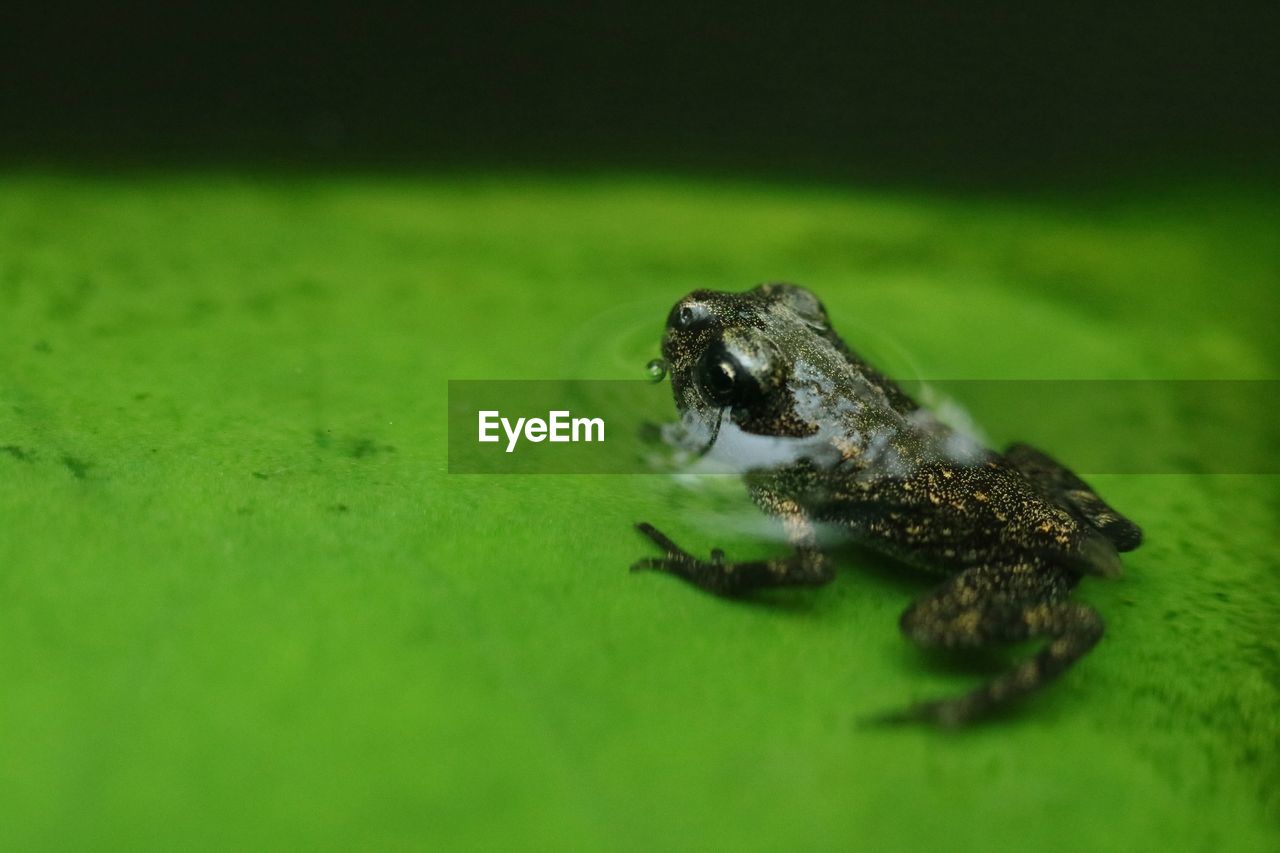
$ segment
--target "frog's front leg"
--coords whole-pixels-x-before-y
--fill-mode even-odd
[[[1075,581],[1074,576],[1056,569],[1026,564],[1009,566],[981,566],[967,570],[909,608],[901,617],[901,628],[913,641],[927,648],[954,649],[977,649],[1036,638],[1048,639],[1047,645],[1035,656],[965,695],[922,703],[878,719],[884,722],[927,722],[947,726],[961,726],[988,715],[1033,692],[1060,675],[1099,641],[1105,631],[1102,619],[1092,608],[1066,599]]]
[[[635,527],[663,550],[664,556],[641,559],[631,566],[632,571],[658,570],[679,576],[705,590],[723,596],[738,596],[759,588],[783,586],[813,586],[827,583],[835,576],[831,559],[817,547],[813,527],[799,512],[782,516],[794,551],[790,556],[755,561],[727,562],[724,554],[719,548],[712,551],[709,560],[702,560],[690,554],[648,523],[639,523]]]
[[[1086,483],[1072,471],[1044,452],[1024,443],[1015,443],[1006,448],[1003,459],[1044,494],[1102,533],[1122,552],[1133,550],[1142,543],[1142,531],[1137,525],[1113,509]]]

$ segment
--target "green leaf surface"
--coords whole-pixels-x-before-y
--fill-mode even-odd
[[[866,715],[975,684],[984,669],[919,653],[897,633],[896,616],[930,581],[849,551],[832,586],[741,602],[719,601],[665,576],[628,574],[627,565],[651,550],[630,525],[651,520],[691,550],[745,556],[777,548],[724,521],[748,518],[737,490],[692,490],[663,476],[464,476],[445,473],[447,379],[641,378],[671,303],[693,288],[741,289],[763,280],[798,280],[818,292],[845,338],[893,369],[936,378],[1275,379],[1280,206],[1249,187],[1209,186],[1026,198],[985,198],[649,178],[147,175],[104,177],[16,174],[0,177],[0,840],[4,849],[149,849],[942,850],[1274,850],[1280,843],[1280,599],[1275,476],[1098,475],[1093,484],[1148,533],[1118,581],[1086,580],[1079,594],[1108,620],[1106,640],[1056,685],[1009,716],[964,732],[864,727]]]

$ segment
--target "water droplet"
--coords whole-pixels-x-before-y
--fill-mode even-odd
[[[656,383],[660,382],[665,378],[668,367],[667,362],[661,358],[655,358],[647,363],[646,370],[651,382]]]

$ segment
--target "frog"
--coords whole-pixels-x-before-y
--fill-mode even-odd
[[[689,553],[647,521],[635,527],[662,552],[636,561],[631,570],[664,572],[720,597],[741,598],[771,587],[818,587],[834,580],[836,563],[824,532],[831,528],[869,551],[935,577],[936,586],[908,606],[898,621],[905,638],[926,649],[974,655],[1028,641],[1041,643],[1035,653],[1007,665],[976,688],[867,717],[869,722],[925,724],[952,729],[991,720],[1053,682],[1094,648],[1104,635],[1105,623],[1097,610],[1071,597],[1084,577],[1111,579],[1121,575],[1120,555],[1140,546],[1142,528],[1107,504],[1082,478],[1042,450],[1020,441],[997,452],[967,432],[949,425],[858,354],[834,330],[826,308],[811,290],[791,283],[772,282],[739,293],[698,289],[677,301],[667,318],[660,348],[681,422],[680,440],[701,455],[724,443],[740,448],[763,441],[771,452],[748,452],[740,471],[753,503],[781,521],[790,553],[766,559],[732,561],[718,548],[705,559]]]

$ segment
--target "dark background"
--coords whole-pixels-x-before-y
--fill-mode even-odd
[[[1280,138],[1280,77],[1276,55],[1280,4],[1153,4],[1075,3],[1060,8],[1015,2],[1000,7],[912,2],[750,5],[654,2],[627,7],[560,3],[376,3],[353,5],[265,2],[217,4],[87,4],[0,11],[0,155],[12,162],[274,162],[310,164],[617,166],[765,170],[979,182],[1052,178],[1099,171],[1196,167],[1235,171],[1271,168]]]

